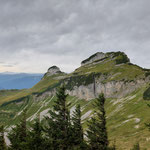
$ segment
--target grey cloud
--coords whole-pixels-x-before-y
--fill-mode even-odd
[[[149,67],[150,61],[149,60],[150,53],[149,49],[150,33],[150,0],[116,0],[112,1],[108,0],[54,0],[12,0],[6,0],[4,1],[0,1],[0,11],[1,9],[0,18],[0,51],[2,55],[0,55],[0,61],[6,61],[8,60],[12,63],[17,61],[16,67],[19,68],[13,71],[43,72],[46,71],[48,67],[54,63],[61,66],[61,68],[68,72],[73,71],[75,67],[79,66],[81,61],[90,55],[98,51],[123,51],[127,53],[133,62],[145,67]],[[148,55],[143,55],[143,52]]]

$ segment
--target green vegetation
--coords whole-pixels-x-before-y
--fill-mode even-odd
[[[150,76],[150,71],[145,73],[145,77],[146,77]]]
[[[70,133],[71,129],[70,117],[69,112],[68,105],[67,107],[66,101],[67,95],[65,94],[65,90],[64,86],[60,88],[59,89],[57,93],[57,98],[55,102],[53,110],[49,110],[49,113],[51,117],[47,117],[45,121],[47,122],[46,125],[45,129],[46,131],[46,135],[50,138],[48,139],[49,147],[52,147],[56,149],[60,149],[65,150],[69,149],[69,146],[72,146],[72,144],[69,138]]]
[[[101,73],[104,77],[105,75],[106,81],[107,83],[107,81],[118,80],[129,80],[127,81],[135,80],[137,78],[143,78],[145,77],[144,73],[146,73],[142,70],[143,69],[137,66],[126,64],[122,64],[121,66],[117,66],[115,62],[113,61],[115,60],[111,60],[107,59],[105,63],[105,60],[103,63],[91,65],[92,66],[86,65],[81,67],[77,69],[74,73],[78,74],[79,75],[83,75],[87,76],[86,75],[94,72],[97,73]]]
[[[14,127],[11,131],[10,133],[9,131],[8,137],[10,141],[11,144],[10,147],[11,150],[23,150],[27,149],[27,142],[26,144],[27,138],[27,132],[26,117],[26,110],[24,110],[20,123],[15,126],[17,127]]]
[[[67,81],[66,86],[67,89],[72,90],[74,86],[80,87],[78,86],[82,85],[86,85],[85,86],[95,82],[95,78],[100,76],[102,74],[100,73],[90,73],[92,74],[82,75],[78,75],[70,77],[65,79],[64,82]]]
[[[105,112],[104,107],[104,103],[105,99],[103,95],[101,95],[97,101],[96,105],[99,109],[98,113],[96,114],[100,117],[96,124],[92,124],[92,126],[95,130],[99,125],[101,126],[100,130],[97,130],[100,137],[100,142],[96,140],[97,141],[93,141],[95,145],[98,145],[98,147],[94,147],[90,144],[92,143],[87,144],[84,139],[84,135],[81,123],[81,109],[80,105],[77,105],[72,117],[71,118],[70,113],[68,107],[70,104],[67,105],[67,94],[65,94],[65,87],[63,86],[58,89],[56,96],[57,98],[55,101],[53,108],[53,110],[49,109],[49,113],[51,117],[45,117],[44,121],[46,121],[44,125],[41,124],[40,119],[38,116],[30,129],[27,125],[27,109],[24,109],[21,119],[19,124],[12,128],[12,130],[8,133],[8,137],[10,141],[10,145],[7,149],[14,150],[48,150],[46,149],[52,150],[56,149],[57,150],[88,150],[86,149],[92,150],[96,150],[100,149],[105,150],[108,148],[108,142],[106,128]],[[2,130],[2,141],[0,136],[0,145],[4,146],[5,145],[4,138],[4,130]],[[92,130],[88,130],[88,136],[90,132],[90,141],[92,136],[91,137]]]
[[[143,99],[146,100],[150,100],[150,87],[148,88],[147,88],[145,92],[143,94]]]
[[[32,92],[41,92],[45,90],[50,86],[57,82],[58,81],[54,78],[58,76],[50,76],[48,77],[44,77],[44,79],[43,79],[33,87],[29,90]]]
[[[148,101],[143,101],[142,97],[144,90],[145,92],[146,87],[143,87],[127,96],[121,99],[107,99],[105,108],[106,110],[107,122],[108,136],[110,143],[110,145],[112,145],[114,141],[115,138],[116,140],[116,148],[119,149],[124,149],[127,147],[123,144],[126,143],[130,149],[131,148],[132,148],[134,143],[135,143],[140,140],[140,144],[141,148],[149,148],[150,146],[149,142],[146,140],[149,136],[150,134],[145,125],[145,123],[149,123],[150,122],[149,117],[149,109],[146,104],[150,102]],[[39,114],[42,119],[43,115],[47,115],[47,113],[43,113],[51,109],[54,104],[56,97],[47,97],[41,100],[36,100],[32,97],[30,97],[30,98],[18,103],[11,103],[2,107],[0,107],[0,122],[5,124],[3,125],[8,129],[19,122],[21,118],[22,114],[22,110],[27,109],[27,124],[30,125],[30,123],[34,123],[34,120]],[[69,108],[71,113],[73,111],[76,105],[80,104],[82,112],[81,114],[82,116],[81,118],[84,131],[87,129],[87,122],[86,122],[94,113],[95,107],[93,107],[94,101],[95,100],[92,100],[88,101],[79,99],[76,97],[70,96],[68,97],[67,98],[67,104],[69,104],[68,108]],[[136,119],[140,119],[140,122],[136,123]],[[89,113],[90,111],[91,109],[91,113]],[[44,123],[43,120],[42,123]]]
[[[6,150],[6,145],[4,137],[4,126],[1,126],[0,129],[0,150]]]
[[[136,143],[131,150],[140,150],[140,147],[139,143]]]
[[[28,136],[26,142],[28,146],[29,149],[32,150],[42,150],[46,149],[45,150],[49,148],[47,147],[45,139],[43,137],[43,128],[41,124],[40,119],[38,116],[35,120],[35,121],[32,125],[32,127],[31,125],[32,130],[29,130],[27,133]]]
[[[98,97],[100,98],[97,98],[94,106],[97,107],[98,110],[95,113],[97,114],[93,117],[92,117],[88,124],[87,136],[88,138],[89,145],[91,150],[107,150],[108,148],[108,139],[106,127],[105,108],[104,110],[105,99],[103,94],[102,94]]]
[[[81,108],[79,103],[77,106],[76,104],[76,108],[74,112],[73,111],[72,122],[73,126],[72,127],[73,132],[72,133],[72,137],[74,142],[73,147],[75,147],[75,149],[85,149],[86,145],[85,141],[84,140],[84,134],[81,121]]]
[[[130,62],[129,57],[128,59],[127,55],[123,54],[124,55],[119,55],[115,61],[116,61],[116,65],[117,64],[127,63]]]
[[[149,137],[149,131],[148,133],[144,123],[149,122],[149,109],[146,104],[141,98],[141,96],[145,88],[143,88],[122,99],[108,99],[107,98],[105,107],[106,111],[107,121],[108,136],[111,146],[113,143],[114,139],[116,139],[116,149],[124,149],[128,147],[129,149],[133,147],[134,143],[135,143],[140,140],[140,147],[143,148],[147,148],[150,146],[148,141],[145,140]],[[18,112],[24,108],[28,110],[26,115],[27,121],[30,121],[29,120],[34,124],[30,127],[34,128],[37,127],[37,131],[38,129],[38,122],[33,120],[36,119],[39,115],[42,119],[43,118],[41,115],[45,110],[50,109],[55,105],[56,97],[50,97],[41,101],[33,102],[31,97],[29,102],[27,103],[17,103],[19,109],[20,105],[22,107]],[[87,125],[87,120],[98,110],[92,105],[96,102],[94,101],[96,100],[88,101],[77,99],[76,97],[72,97],[68,96],[66,100],[66,104],[68,105],[68,110],[69,108],[72,115],[73,112],[77,112],[77,109],[72,108],[76,108],[76,104],[80,104],[82,112],[81,113],[81,120],[84,131],[86,131],[88,126]],[[16,116],[17,121],[13,121],[13,124],[19,123],[21,118],[22,118],[22,113],[21,113]],[[35,132],[31,134],[31,136],[28,142],[31,140],[30,146],[32,142],[33,142],[31,137],[35,137],[35,142],[39,140],[36,140],[37,135],[33,136],[36,132]],[[9,110],[8,106],[13,107],[12,106],[16,108],[16,104],[11,103],[11,104],[4,106],[3,109],[6,108]],[[84,119],[83,120],[83,116],[89,112],[89,110],[94,110]],[[42,125],[44,125],[46,121],[41,121]],[[11,122],[9,118],[10,124],[11,126],[12,124],[12,120]],[[139,118],[140,122],[136,122]],[[27,122],[27,126],[31,125]],[[137,126],[139,128],[134,128]],[[41,132],[36,131],[40,134],[42,134],[38,132]],[[39,125],[39,129],[40,131],[40,127]],[[43,132],[42,135],[44,135]],[[77,116],[79,115],[74,115]]]
[[[0,90],[0,104],[4,103],[6,101],[4,100],[8,98],[9,100],[9,97],[12,101],[12,97],[15,95],[16,95],[22,91],[24,90]]]

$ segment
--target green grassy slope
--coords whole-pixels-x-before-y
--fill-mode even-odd
[[[116,65],[115,61],[113,60],[106,59],[105,61],[99,64],[91,64],[83,66],[75,70],[74,74],[79,75],[89,74],[93,72],[98,73],[96,72],[100,72],[104,74],[109,74],[113,77],[109,78],[109,80],[123,80],[121,79],[128,80],[132,80],[136,78],[137,77],[139,77],[144,78],[145,76],[145,71],[141,68],[140,67],[129,63],[125,64],[124,63],[119,65]]]
[[[150,108],[146,105],[150,103],[149,101],[147,101],[143,100],[142,97],[143,91],[147,88],[145,87],[142,88],[125,97],[120,99],[108,99],[107,98],[105,107],[106,109],[108,136],[109,134],[110,143],[111,143],[115,140],[116,140],[116,144],[118,149],[122,149],[122,150],[131,148],[136,141],[140,141],[140,143],[141,147],[145,148],[149,148],[150,147],[150,143],[149,141],[150,137],[150,133],[146,127],[145,128],[145,123],[149,122],[150,120],[149,116]],[[17,123],[18,123],[21,117],[21,114],[24,109],[27,108],[27,116],[29,124],[34,121],[35,118],[39,115],[40,115],[41,119],[46,115],[47,115],[48,110],[51,109],[53,104],[56,97],[48,97],[44,99],[41,101],[36,101],[32,96],[20,102],[14,102],[8,105],[4,105],[0,107],[0,122],[3,122],[6,127],[6,129],[8,129]],[[72,102],[71,103],[70,108],[71,115],[74,110],[76,105],[80,103],[82,110],[82,121],[84,129],[85,131],[87,127],[87,120],[93,115],[95,108],[93,108],[93,106],[94,100],[88,100],[90,101],[78,99],[77,97],[68,96],[68,103]]]
[[[147,128],[146,129],[145,123],[150,122],[149,114],[150,110],[150,108],[146,105],[150,103],[149,101],[147,101],[143,100],[142,96],[145,89],[145,87],[143,87],[143,88],[136,91],[124,98],[120,99],[118,99],[108,100],[106,104],[107,115],[108,125],[107,123],[109,134],[109,136],[111,140],[115,139],[117,144],[118,148],[123,149],[129,149],[129,147],[132,147],[133,143],[140,142],[141,147],[144,148],[150,148],[149,137],[150,139],[150,133]]]

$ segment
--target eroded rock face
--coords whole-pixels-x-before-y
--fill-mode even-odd
[[[81,66],[89,64],[97,60],[100,60],[106,57],[106,54],[101,52],[99,52],[93,55],[87,59],[81,62]]]
[[[49,68],[46,74],[48,76],[50,76],[61,73],[60,69],[56,66],[53,66]]]
[[[124,79],[125,80],[116,80],[118,81],[112,80],[106,80],[112,78],[113,80],[113,76],[110,74],[103,74],[100,72],[96,74],[95,72],[92,73],[88,75],[77,75],[69,77],[61,76],[63,77],[57,77],[58,79],[63,80],[63,83],[65,83],[67,90],[67,94],[78,97],[80,99],[84,99],[88,100],[96,98],[100,93],[104,93],[105,97],[108,98],[121,98],[130,94],[134,91],[138,89],[146,84],[150,81],[150,79],[146,78],[136,78],[133,80],[129,81]],[[114,64],[115,62],[117,66],[123,63],[129,63],[130,61],[126,54],[122,52],[112,52],[106,53],[98,52],[87,59],[81,62],[81,65],[87,65],[87,68],[91,66],[86,64],[90,64],[92,65],[96,63],[101,63],[104,61],[114,60]],[[59,68],[55,66],[49,68],[47,73],[47,76],[55,75],[56,74],[61,73],[61,72]],[[53,90],[49,91],[47,91],[40,96],[39,99],[43,98],[44,97],[55,95],[56,90],[56,86]],[[116,73],[119,74],[120,72]]]
[[[107,52],[109,53],[98,52],[81,62],[81,66],[87,65],[90,64],[100,63],[104,61],[105,59],[109,58],[111,60],[116,59],[115,62],[116,60],[116,64],[129,63],[130,63],[130,60],[124,52],[123,52],[117,51],[119,52]]]
[[[139,88],[145,84],[146,84],[145,80],[140,79],[142,80],[132,81],[125,82],[123,81],[112,81],[105,83],[104,83],[97,81],[95,84],[93,83],[87,86],[84,86],[82,85],[78,87],[74,87],[72,91],[67,90],[67,93],[72,96],[75,96],[81,99],[85,99],[88,100],[96,98],[100,93],[104,93],[105,97],[108,98],[121,98],[131,93]]]
[[[104,93],[105,97],[108,98],[121,98],[130,94],[144,85],[148,82],[149,82],[149,79],[140,79],[132,81],[110,81],[106,83],[103,83],[100,78],[96,80],[95,83],[93,83],[86,85],[74,86],[72,90],[66,90],[66,93],[72,96],[75,96],[79,98],[79,99],[83,99],[90,100],[96,98],[100,93]],[[56,92],[56,89],[52,89],[54,90],[48,91],[44,93],[40,96],[36,97],[36,101],[38,98],[39,100],[45,98],[49,96],[54,96]]]

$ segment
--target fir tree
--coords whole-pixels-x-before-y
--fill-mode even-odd
[[[70,120],[70,115],[66,101],[66,99],[68,95],[66,94],[65,93],[65,87],[63,86],[59,88],[56,94],[57,98],[53,107],[53,108],[54,109],[49,111],[50,117],[46,117],[47,123],[47,127],[45,129],[46,135],[47,133],[48,141],[50,142],[48,142],[51,148],[57,150],[67,150],[69,147],[69,134],[71,125]]]
[[[95,117],[92,117],[88,124],[87,136],[89,141],[88,140],[89,144],[91,150],[104,150],[108,149],[108,140],[106,126],[105,109],[104,110],[105,99],[104,94],[100,94],[98,98],[97,98],[94,106],[97,107],[97,111],[95,113]]]
[[[11,145],[10,144],[10,149],[15,150],[25,150],[29,149],[27,147],[27,134],[26,119],[26,110],[24,110],[23,113],[20,123],[15,126],[17,127],[12,128],[11,132],[8,134],[8,137],[10,141]]]
[[[83,129],[81,123],[81,110],[80,105],[77,105],[75,110],[73,114],[72,120],[73,126],[73,133],[72,131],[73,135],[72,133],[73,138],[72,140],[74,149],[85,149],[86,147],[83,137]]]
[[[42,127],[40,122],[40,118],[38,117],[39,118],[35,119],[35,123],[32,125],[31,130],[30,132],[29,130],[27,141],[28,148],[31,150],[42,150],[46,149],[44,138],[42,136]]]
[[[2,125],[0,128],[0,150],[6,150],[6,145],[4,135],[4,127]]]

